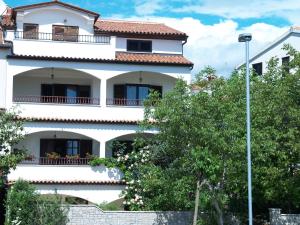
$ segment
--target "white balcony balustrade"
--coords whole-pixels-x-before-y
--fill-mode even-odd
[[[50,33],[26,33],[22,31],[7,31],[5,36],[5,40],[14,42],[14,53],[18,55],[45,56],[43,57],[61,57],[97,59],[115,59],[115,44],[116,38],[114,37],[98,35],[57,35]]]

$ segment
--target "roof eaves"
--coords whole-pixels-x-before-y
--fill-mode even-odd
[[[295,28],[291,27],[289,30],[279,37],[265,47],[252,57],[249,60],[250,64],[252,62],[259,57],[269,50],[274,46],[288,37],[293,33],[300,33],[300,30],[295,32]],[[237,70],[241,69],[241,67],[245,65],[245,61],[237,66],[236,67]]]
[[[73,5],[58,1],[50,1],[52,2],[47,2],[32,4],[28,5],[20,6],[13,8],[14,11],[19,11],[29,9],[42,7],[52,5],[59,5],[68,8],[78,11],[84,12],[88,14],[92,15],[96,17],[96,18],[95,22],[99,17],[101,15],[95,12],[78,7]]]
[[[38,60],[42,60],[57,61],[61,61],[82,62],[88,62],[103,63],[107,63],[114,64],[112,63],[119,64],[134,64],[151,65],[172,66],[183,66],[190,67],[194,65],[190,62],[191,63],[183,63],[163,62],[141,61],[126,60],[108,59],[102,59],[82,58],[62,57],[43,56],[25,55],[8,55],[7,58],[10,59],[17,59]]]

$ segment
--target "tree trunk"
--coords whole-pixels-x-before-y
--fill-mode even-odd
[[[195,207],[194,212],[193,225],[197,225],[198,216],[199,202],[200,186],[200,180],[197,180],[196,194],[195,201]]]
[[[217,220],[218,225],[223,225],[224,223],[223,217],[223,213],[219,205],[219,204],[215,198],[213,201],[213,205],[216,210],[217,216],[216,214]]]

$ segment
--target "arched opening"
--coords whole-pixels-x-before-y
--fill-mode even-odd
[[[134,134],[129,134],[117,137],[111,140],[106,143],[106,157],[117,157],[118,152],[119,153],[122,154],[126,154],[132,152],[134,149],[134,141],[138,138],[149,138],[155,134],[152,133],[132,133]]]
[[[77,133],[61,131],[43,131],[26,135],[25,139],[13,148],[18,149],[26,149],[28,155],[23,164],[29,164],[52,165],[87,165],[92,156],[99,156],[100,143],[99,142],[88,137]]]
[[[59,199],[62,204],[75,205],[85,205],[94,204],[87,200],[80,197],[73,196],[69,195],[55,194],[43,194],[40,196],[44,199],[48,200]]]
[[[58,104],[88,104],[99,105],[100,100],[100,80],[89,74],[77,70],[57,68],[44,68],[40,69],[37,69],[24,72],[14,76],[13,83],[13,101],[17,103],[45,103],[49,104],[53,103]]]
[[[158,92],[163,96],[167,92],[174,88],[177,78],[167,75],[160,73],[151,72],[145,71],[135,71],[137,72],[132,72],[121,74],[112,78],[107,81],[107,104],[110,105],[140,106],[142,106],[144,100],[149,96],[150,90],[154,90]]]

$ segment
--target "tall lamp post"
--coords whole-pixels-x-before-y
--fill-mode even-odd
[[[246,103],[247,107],[246,111],[247,117],[247,154],[248,174],[248,209],[249,225],[252,225],[253,223],[252,201],[252,185],[251,164],[251,128],[250,123],[251,125],[250,114],[250,86],[249,65],[249,43],[252,39],[252,35],[248,33],[244,33],[246,34],[240,34],[238,40],[240,42],[245,42],[246,50]]]

